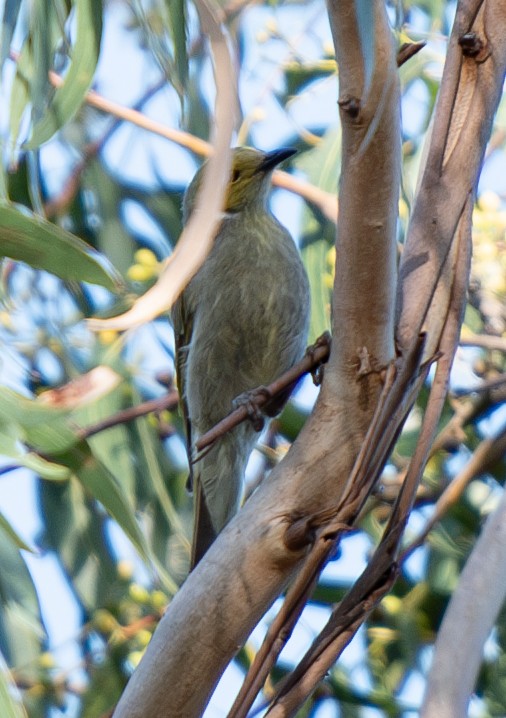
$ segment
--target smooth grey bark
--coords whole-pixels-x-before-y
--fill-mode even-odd
[[[474,688],[482,659],[484,645],[489,635],[506,596],[506,493],[504,490],[500,503],[489,517],[461,575],[458,586],[451,599],[437,637],[432,665],[420,714],[421,718],[464,718],[468,713],[469,700]]]

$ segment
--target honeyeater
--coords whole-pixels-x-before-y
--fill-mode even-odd
[[[294,154],[295,150],[286,148],[264,153],[253,148],[233,149],[230,179],[225,195],[223,216],[211,250],[203,265],[190,281],[173,307],[172,316],[176,340],[176,367],[190,459],[194,442],[230,412],[237,397],[260,386],[269,384],[302,357],[306,346],[309,320],[309,290],[307,277],[295,243],[289,233],[272,214],[267,205],[273,169],[281,162]],[[256,441],[256,431],[251,421],[245,421],[217,441],[210,450],[191,466],[190,482],[194,495],[194,527],[191,563],[193,567],[238,509],[246,464]],[[188,187],[183,204],[183,220],[187,221],[193,209],[203,174],[201,167]],[[273,415],[281,409],[285,396],[270,406],[266,413]]]

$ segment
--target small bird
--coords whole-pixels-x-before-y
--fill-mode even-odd
[[[296,150],[285,148],[266,153],[250,148],[234,148],[232,156],[230,180],[225,193],[224,214],[212,248],[204,263],[179,297],[171,312],[176,340],[176,368],[187,437],[188,452],[191,461],[193,443],[232,410],[234,399],[260,386],[269,384],[302,357],[307,343],[310,304],[308,279],[296,246],[289,233],[270,212],[267,203],[273,169],[281,162],[294,154]],[[256,441],[256,430],[252,423],[247,420],[219,439],[207,453],[196,461],[191,468],[189,482],[194,494],[194,524],[191,569],[197,564],[221,530],[238,510],[246,464]],[[187,221],[193,209],[203,173],[201,167],[187,189],[183,204],[183,220]],[[271,416],[279,412],[288,394],[267,412]]]

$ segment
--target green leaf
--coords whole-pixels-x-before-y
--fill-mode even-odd
[[[309,84],[317,80],[325,78],[336,73],[336,65],[335,60],[323,58],[315,62],[310,63],[292,62],[287,63],[284,70],[285,80],[285,100],[299,93]]]
[[[0,387],[0,421],[3,422],[3,427],[0,423],[0,437],[10,437],[28,444],[46,453],[54,453],[63,451],[77,442],[76,434],[68,424],[68,410],[60,409],[26,397],[6,387]],[[16,424],[20,428],[17,432],[15,428]],[[7,451],[7,445],[2,448]]]
[[[119,699],[124,689],[126,682],[126,677],[122,674],[117,661],[107,657],[98,667],[96,667],[91,671],[91,679],[82,700],[82,708],[80,714],[80,718],[94,718],[104,715],[113,708]]]
[[[14,699],[13,692],[16,690],[14,682],[6,670],[2,668],[0,671],[0,715],[4,718],[28,718],[27,714],[20,700],[18,701]]]
[[[176,88],[181,96],[186,86],[188,74],[188,57],[186,47],[186,0],[166,0],[166,5],[169,18],[169,24],[174,50],[174,61],[179,87],[180,88]]]
[[[73,280],[101,285],[112,291],[116,291],[119,287],[121,280],[112,268],[105,268],[99,261],[99,254],[77,237],[31,213],[23,207],[0,201],[0,256],[6,256],[17,261],[25,262],[35,268],[48,271],[65,280]]]
[[[42,477],[49,480],[58,481],[67,480],[70,476],[69,470],[65,467],[45,459],[33,452],[25,451],[23,447],[25,440],[25,433],[20,425],[13,424],[7,425],[0,421],[0,454],[13,459],[16,465],[20,467],[24,467],[33,471]]]
[[[48,3],[43,0],[34,0],[29,15],[29,33],[24,44],[30,45],[31,54],[34,59],[30,81],[30,99],[32,106],[32,116],[38,120],[43,114],[49,98],[53,93],[49,78],[53,52],[58,36],[61,36],[61,30],[56,26],[55,7],[54,2]]]
[[[90,437],[87,441],[95,458],[115,477],[129,501],[133,503],[135,496],[135,472],[132,457],[132,448],[129,443],[129,434],[126,426],[121,424],[109,428]],[[84,428],[98,424],[125,408],[125,387],[120,385],[97,400],[89,403],[73,411],[72,417],[77,425]]]
[[[10,666],[16,667],[17,678],[32,681],[37,679],[38,665],[37,660],[42,648],[45,638],[36,591],[29,572],[15,543],[4,533],[0,533],[0,564],[2,568],[0,575],[0,594],[2,609],[0,613],[0,648]]]
[[[101,221],[95,232],[94,244],[98,250],[107,256],[115,268],[124,276],[134,260],[133,257],[137,247],[136,243],[121,220],[119,211],[124,197],[124,190],[118,183],[117,179],[107,172],[103,164],[97,160],[89,163],[84,177],[85,187],[92,191],[98,204]]]
[[[327,257],[330,246],[325,240],[318,239],[317,241],[309,241],[301,250],[302,258],[309,278],[311,299],[311,308],[309,342],[313,342],[324,332],[330,328],[330,312],[331,292],[324,282],[324,278],[327,268]],[[304,235],[305,239],[315,237],[310,231],[310,225],[308,220]]]
[[[54,550],[81,604],[90,612],[114,599],[118,584],[115,563],[106,533],[107,516],[87,494],[77,478],[73,477],[67,483],[60,483],[41,481],[37,482],[39,505],[44,524],[44,528],[41,540],[44,548]]]
[[[22,539],[2,513],[0,511],[0,531],[7,535],[8,538],[20,549],[26,550],[31,553],[35,553],[35,551]]]
[[[309,207],[305,206],[303,214],[303,221],[301,247],[301,253],[309,278],[311,294],[311,315],[309,340],[313,341],[330,327],[330,311],[331,289],[326,282],[331,280],[331,266],[329,262],[329,251],[335,241],[335,225]],[[295,159],[296,166],[304,172],[311,183],[329,192],[337,192],[337,179],[341,156],[341,127],[335,126],[330,128],[314,148]]]
[[[291,441],[295,440],[304,425],[309,413],[309,411],[300,407],[295,403],[291,401],[286,404],[286,405],[277,420],[279,424],[279,431]]]
[[[30,43],[25,43],[20,54],[17,64],[11,92],[10,109],[10,140],[13,147],[15,146],[18,140],[22,118],[28,106],[30,99],[30,84],[29,79],[33,73],[33,62],[32,47]]]
[[[2,26],[0,40],[0,69],[2,68],[5,61],[8,57],[15,28],[21,4],[21,0],[6,0],[5,2],[2,20]]]
[[[120,486],[113,477],[99,461],[95,458],[86,444],[83,443],[65,455],[65,463],[69,465],[86,490],[100,503],[123,530],[147,565],[153,563],[156,567],[157,572],[168,590],[172,593],[177,592],[177,586],[160,565],[155,560],[150,551],[137,522],[132,508]]]
[[[65,76],[64,83],[56,92],[52,101],[42,117],[36,122],[29,142],[25,144],[25,149],[34,149],[48,140],[67,122],[72,119],[80,107],[91,84],[98,60],[102,30],[102,0],[76,0],[76,40],[72,52],[71,64]]]

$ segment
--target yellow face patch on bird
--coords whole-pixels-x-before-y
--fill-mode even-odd
[[[266,153],[250,148],[237,148],[233,151],[230,181],[227,190],[225,205],[225,212],[234,212],[239,211],[245,206],[252,203],[263,202],[269,190],[270,184],[270,174],[278,164],[294,154],[296,150],[289,148],[285,148]]]
[[[283,161],[297,152],[292,148],[283,148],[269,152],[263,152],[252,148],[240,147],[233,149],[229,183],[225,194],[224,211],[230,213],[236,213],[249,206],[264,204],[270,188],[270,176],[275,167]],[[184,201],[184,217],[186,222],[191,212],[203,177],[204,163],[193,179],[186,193]]]

